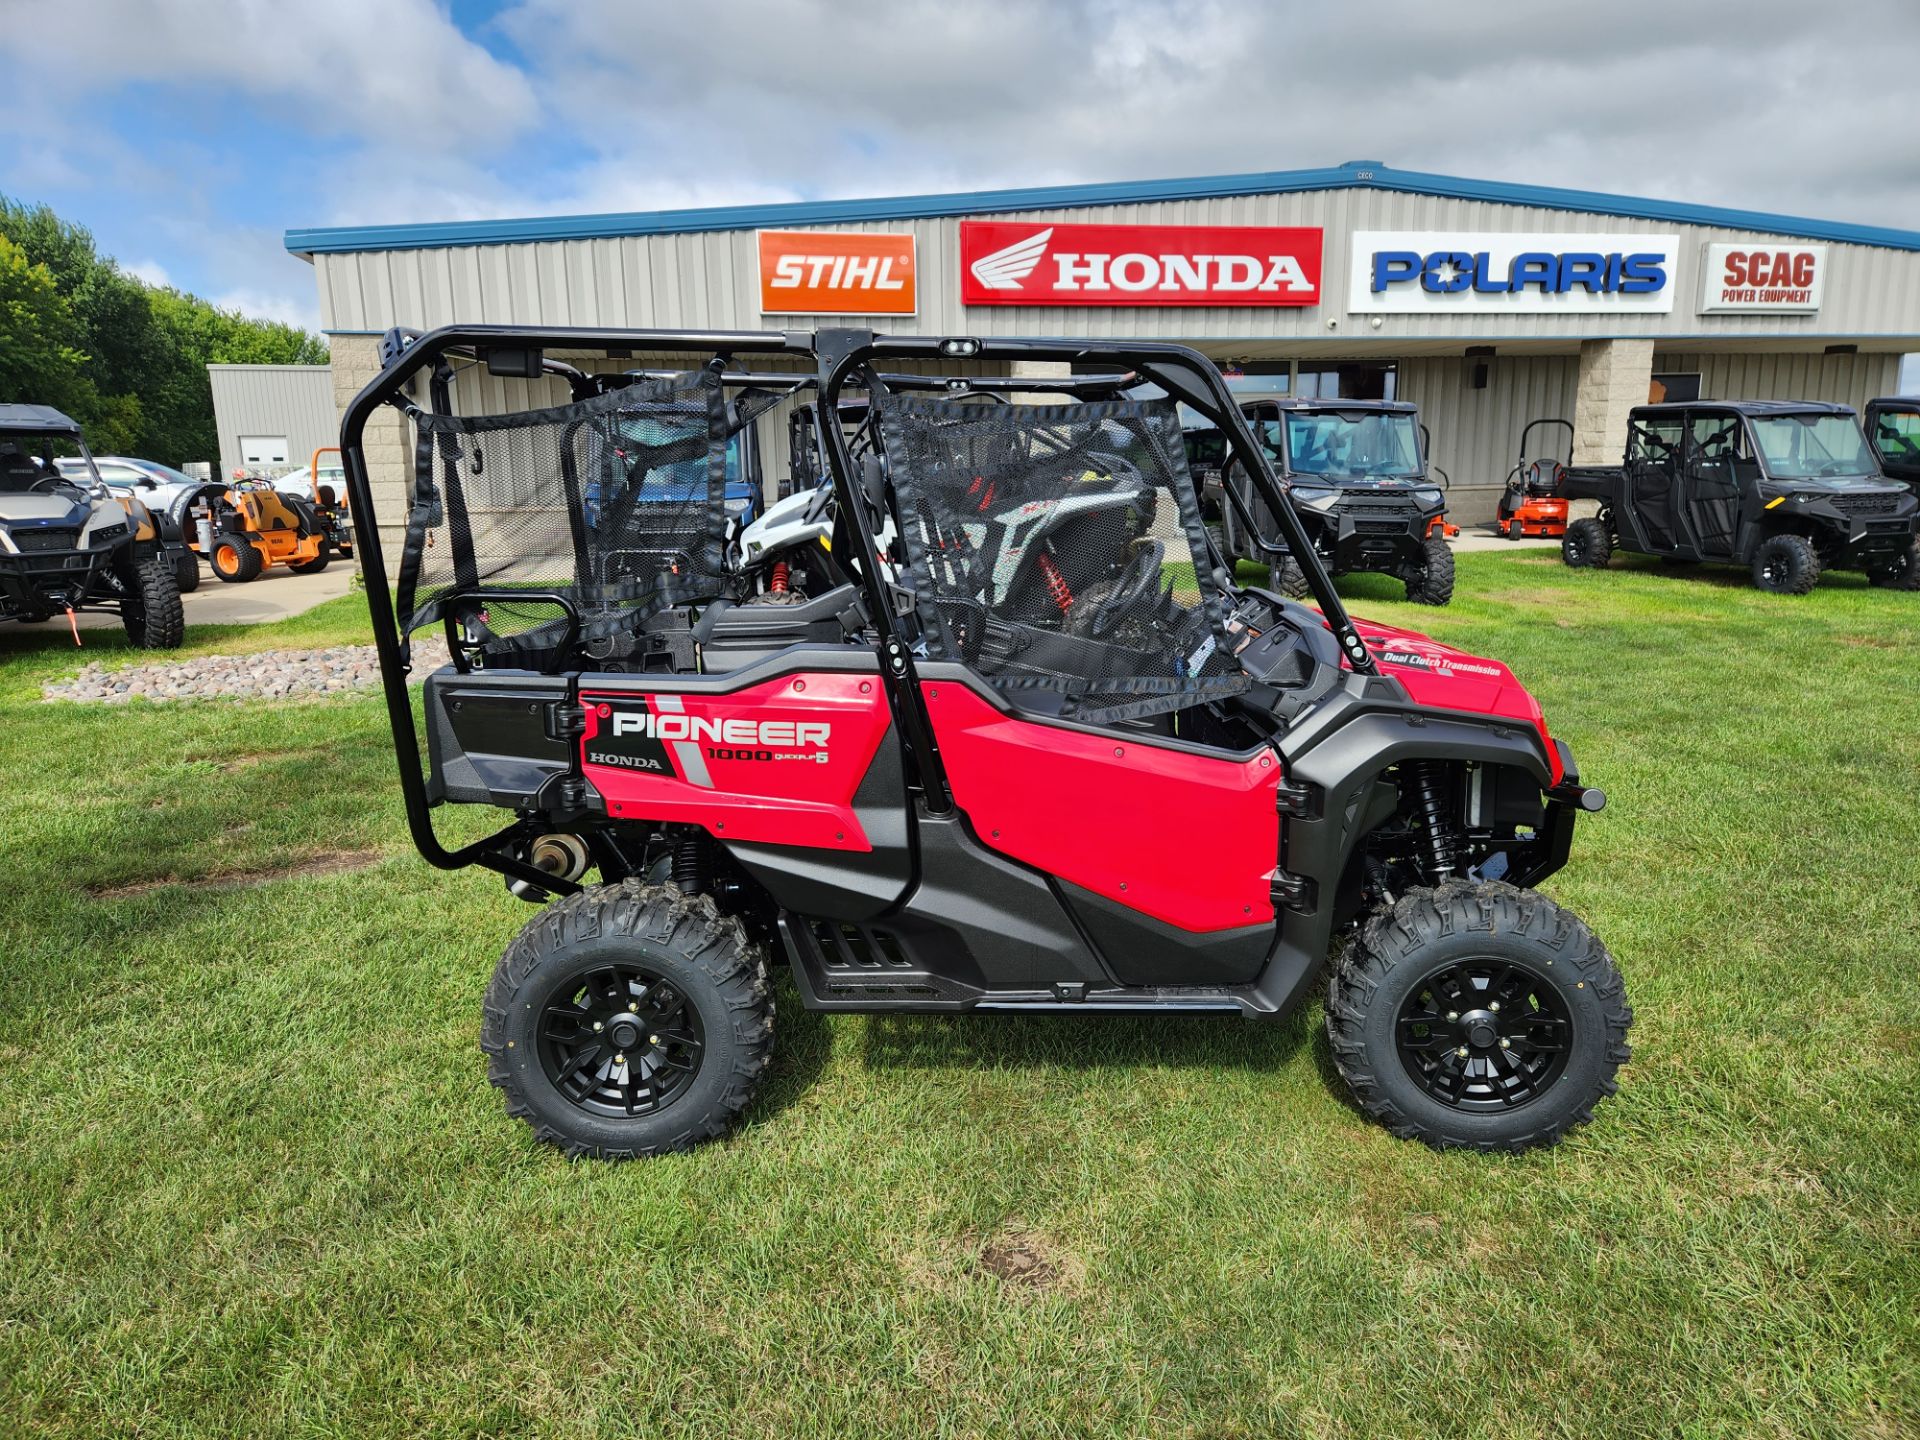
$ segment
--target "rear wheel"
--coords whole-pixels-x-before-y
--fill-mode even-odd
[[[1880,587],[1904,591],[1920,590],[1920,540],[1915,540],[1906,550],[1885,563],[1870,567],[1867,572],[1870,583]]]
[[[183,595],[197,590],[201,579],[198,559],[191,550],[182,549],[175,557],[173,566],[177,588]]]
[[[1303,599],[1309,596],[1310,588],[1303,569],[1298,560],[1289,554],[1276,558],[1270,568],[1270,588],[1294,599]]]
[[[1406,579],[1407,599],[1412,602],[1440,607],[1451,602],[1455,581],[1455,561],[1450,547],[1443,538],[1434,537],[1423,541],[1420,568]]]
[[[631,880],[593,887],[544,908],[509,945],[485,994],[482,1039],[491,1082],[505,1092],[507,1112],[529,1123],[536,1138],[578,1158],[626,1159],[685,1149],[723,1134],[748,1103],[769,1059],[774,1011],[765,956],[736,919],[721,916],[711,900]]]
[[[256,579],[265,565],[261,551],[242,534],[223,532],[215,536],[210,562],[214,573],[222,582],[243,583]]]
[[[1755,553],[1751,569],[1754,584],[1765,592],[1780,594],[1806,594],[1812,591],[1819,581],[1821,566],[1819,554],[1812,541],[1798,534],[1777,534],[1763,541]]]
[[[323,542],[322,547],[316,555],[308,560],[289,562],[288,569],[294,573],[317,573],[327,568],[331,558]]]
[[[1563,562],[1571,568],[1603,568],[1608,564],[1613,549],[1611,533],[1604,522],[1593,516],[1570,522],[1564,534],[1562,549]]]
[[[1433,1146],[1515,1151],[1555,1142],[1616,1090],[1615,1073],[1631,1054],[1625,1039],[1633,1018],[1620,975],[1605,947],[1577,917],[1535,892],[1496,883],[1453,882],[1436,889],[1417,889],[1368,921],[1331,978],[1325,1022],[1335,1061],[1361,1108],[1402,1138],[1419,1139]]]
[[[184,613],[173,565],[163,555],[155,554],[135,561],[128,572],[122,574],[121,618],[128,637],[135,646],[144,649],[170,649],[179,647],[184,637]]]

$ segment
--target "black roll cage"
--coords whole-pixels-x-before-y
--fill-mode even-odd
[[[450,414],[450,356],[483,362],[497,375],[564,378],[576,395],[599,393],[601,378],[545,356],[547,349],[705,354],[717,358],[723,384],[776,381],[801,389],[817,387],[822,411],[837,415],[841,392],[862,377],[932,389],[950,389],[942,378],[875,371],[876,360],[1117,362],[1125,371],[1064,377],[960,377],[963,389],[983,393],[1082,393],[1148,381],[1215,423],[1279,523],[1283,545],[1261,544],[1267,550],[1291,548],[1349,665],[1361,674],[1378,674],[1372,658],[1218,370],[1194,349],[1165,343],[883,335],[856,329],[771,332],[645,330],[455,325],[425,333],[391,330],[381,348],[386,366],[350,401],[342,420],[341,449],[352,518],[410,833],[423,859],[444,870],[478,864],[555,893],[578,889],[498,849],[524,829],[521,820],[457,849],[447,849],[434,833],[408,679],[410,670],[388,580],[364,450],[365,426],[383,405],[413,416],[420,409],[406,389],[422,372],[429,373],[433,409]],[[841,425],[820,426],[841,518],[858,556],[859,577],[869,617],[881,636],[881,669],[893,716],[907,744],[928,811],[947,814],[953,806],[900,619],[882,571],[862,477]],[[813,360],[816,371],[759,372],[733,365],[742,356],[790,356]]]

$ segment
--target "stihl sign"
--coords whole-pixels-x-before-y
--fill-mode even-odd
[[[962,300],[969,305],[1226,306],[1311,306],[1320,303],[1322,230],[1312,228],[1153,226],[961,221]]]
[[[760,231],[758,235],[761,311],[770,314],[914,314],[917,310],[915,237],[910,234],[897,234]]]
[[[1768,245],[1750,244],[1710,244],[1705,247],[1701,309],[1703,313],[1735,311],[1815,311],[1820,307],[1825,270],[1825,246],[1815,245]]]

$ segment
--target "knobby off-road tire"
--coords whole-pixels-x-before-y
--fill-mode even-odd
[[[1870,583],[1879,587],[1902,591],[1920,590],[1920,540],[1915,540],[1908,549],[1888,564],[1874,567],[1867,572]]]
[[[1310,588],[1303,568],[1295,557],[1287,554],[1275,559],[1270,568],[1269,587],[1290,598],[1303,600],[1310,595]]]
[[[1812,541],[1798,534],[1777,534],[1763,541],[1756,551],[1752,562],[1751,571],[1755,586],[1768,593],[1802,595],[1809,593],[1817,586],[1821,572],[1820,556]]]
[[[723,1134],[749,1102],[771,1054],[774,1008],[766,958],[737,919],[721,915],[710,898],[632,880],[589,888],[545,907],[506,948],[485,995],[481,1047],[489,1058],[489,1080],[503,1091],[508,1113],[529,1123],[536,1138],[576,1158],[627,1159],[683,1150]],[[566,1090],[553,1074],[575,1066]],[[642,1085],[660,1098],[635,1103]],[[595,1042],[606,1052],[580,1062]]]
[[[121,619],[130,641],[138,648],[154,650],[178,648],[184,637],[184,611],[173,564],[156,553],[136,561],[122,579],[125,588],[121,598]]]
[[[1610,560],[1613,547],[1611,532],[1603,521],[1593,516],[1571,521],[1563,535],[1562,554],[1563,562],[1570,568],[1604,568]]]
[[[231,532],[220,532],[215,535],[213,547],[209,560],[210,566],[217,578],[227,583],[246,583],[258,577],[264,567],[264,558],[259,548],[246,539],[244,535]]]
[[[176,558],[174,565],[176,585],[182,595],[192,593],[198,589],[201,579],[198,559],[192,551],[183,551]]]
[[[1498,883],[1456,881],[1435,889],[1417,889],[1366,922],[1331,978],[1325,1020],[1334,1059],[1361,1109],[1397,1135],[1441,1148],[1516,1151],[1556,1142],[1616,1089],[1615,1072],[1631,1055],[1625,1039],[1633,1018],[1620,974],[1606,949],[1581,920],[1538,893]]]
[[[1437,606],[1450,604],[1455,584],[1455,561],[1450,546],[1443,538],[1433,537],[1424,541],[1422,568],[1405,581],[1409,602]]]

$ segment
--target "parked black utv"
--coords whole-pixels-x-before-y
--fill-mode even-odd
[[[1434,605],[1448,604],[1454,585],[1454,560],[1445,537],[1445,501],[1442,486],[1430,476],[1416,405],[1392,401],[1270,399],[1241,406],[1282,486],[1287,489],[1320,560],[1332,573],[1375,572],[1393,575],[1405,584],[1409,601]],[[1293,598],[1308,596],[1307,577],[1298,558],[1271,550],[1281,543],[1279,527],[1242,470],[1231,465],[1211,482],[1224,550],[1232,560],[1253,559],[1271,564],[1272,587]],[[1249,534],[1235,505],[1219,503],[1217,486],[1233,485],[1258,523],[1258,534]],[[1188,430],[1188,446],[1202,465],[1213,444],[1204,424]]]
[[[85,610],[117,612],[132,643],[144,649],[176,648],[183,639],[184,619],[175,566],[185,549],[163,535],[158,518],[129,493],[116,494],[98,477],[77,423],[57,410],[38,405],[0,404],[0,621],[36,622]],[[77,458],[85,463],[81,473],[63,473],[58,461]]]
[[[1916,554],[1916,516],[1920,502],[1881,473],[1850,407],[1810,402],[1713,401],[1646,405],[1632,411],[1624,463],[1621,467],[1572,467],[1565,486],[1568,498],[1598,500],[1598,514],[1569,523],[1563,543],[1563,560],[1575,568],[1605,566],[1615,549],[1672,559],[1749,565],[1755,586],[1774,593],[1808,594],[1828,568],[1863,571],[1875,585],[1898,589],[1920,589],[1920,555]]]
[[[1865,428],[1869,444],[1882,473],[1890,479],[1906,485],[1920,497],[1920,398],[1882,397],[1869,401],[1865,413]]]

